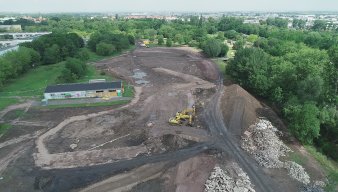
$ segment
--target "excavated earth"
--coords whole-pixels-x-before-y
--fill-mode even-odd
[[[189,191],[193,192],[204,191],[206,182],[215,166],[222,165],[232,177],[234,159],[228,152],[220,149],[218,141],[208,127],[207,119],[203,119],[204,108],[212,101],[212,97],[217,91],[216,82],[220,82],[218,70],[213,63],[202,55],[190,48],[138,48],[134,51],[120,56],[94,63],[97,68],[125,81],[135,87],[135,97],[128,105],[88,108],[44,109],[25,106],[26,112],[22,117],[14,120],[7,118],[8,123],[12,123],[14,128],[0,138],[0,191]],[[271,116],[278,121],[278,117],[238,85],[231,85],[225,87],[221,101],[222,117],[229,133],[234,137],[235,144],[239,147],[241,136],[250,125],[254,123],[259,115]],[[192,105],[196,105],[197,113],[196,123],[194,127],[181,126],[170,126],[167,120],[177,112]],[[259,168],[275,182],[289,191],[297,191],[302,185],[288,177],[286,171]],[[255,184],[251,179],[254,188]]]

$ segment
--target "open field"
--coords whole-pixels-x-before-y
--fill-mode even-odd
[[[286,169],[269,169],[259,166],[255,159],[241,148],[241,137],[249,126],[256,122],[258,117],[265,116],[284,132],[284,128],[275,114],[238,85],[223,86],[219,70],[213,62],[194,50],[187,48],[139,48],[129,53],[116,57],[102,60],[92,65],[109,75],[122,79],[134,87],[134,92],[128,88],[126,94],[134,96],[130,103],[110,106],[57,108],[31,108],[23,105],[26,114],[14,118],[9,118],[4,122],[14,126],[0,138],[0,175],[4,178],[0,182],[3,190],[8,191],[152,191],[204,191],[206,181],[216,164],[227,171],[228,176],[235,179],[243,172],[247,174],[256,191],[298,191],[305,185],[288,176]],[[168,124],[168,119],[180,111],[193,105],[197,106],[194,126],[173,126]],[[311,156],[307,156],[307,161],[302,162],[306,169],[317,170],[318,164],[309,164],[315,162]],[[320,171],[316,176],[315,171],[310,171],[314,180],[325,180]],[[303,154],[294,157],[299,163]]]

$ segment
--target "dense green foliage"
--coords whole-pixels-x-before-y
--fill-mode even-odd
[[[87,66],[85,62],[79,59],[73,58],[69,58],[66,60],[65,67],[61,74],[62,75],[58,77],[58,81],[62,83],[66,83],[75,82],[76,80],[81,78],[86,75],[87,71]]]
[[[96,52],[100,55],[110,55],[115,51],[122,51],[123,49],[127,49],[132,44],[134,44],[134,40],[133,37],[126,35],[122,33],[104,32],[95,32],[97,33],[93,33],[90,37],[90,39],[88,42],[88,46],[92,51]],[[99,50],[96,49],[99,48]]]
[[[0,88],[2,88],[5,83],[12,79],[13,79],[26,72],[30,69],[34,67],[38,64],[40,60],[40,56],[38,52],[37,52],[32,49],[24,47],[20,47],[17,51],[7,52],[4,56],[0,57]]]
[[[51,64],[59,62],[64,60],[68,57],[74,57],[83,46],[84,48],[84,42],[82,38],[76,34],[74,33],[53,33],[51,34],[42,36],[35,40],[31,42],[27,43],[23,43],[22,46],[32,48],[38,52],[41,56],[43,65],[44,64]]]

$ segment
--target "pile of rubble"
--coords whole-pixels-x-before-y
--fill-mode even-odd
[[[283,162],[278,159],[282,156],[285,156],[288,152],[292,151],[279,139],[278,135],[283,134],[277,130],[268,120],[261,119],[255,124],[250,126],[242,138],[242,143],[241,147],[248,152],[253,155],[255,159],[261,166],[269,168],[285,168],[288,172],[291,177],[306,185],[310,184],[310,178],[302,166],[296,163],[291,161]]]
[[[260,119],[258,123],[250,126],[247,131],[246,130],[242,139],[242,143],[241,147],[248,152],[253,155],[253,156],[260,165],[269,168],[283,168],[284,163],[279,160],[279,156],[284,156],[291,151],[278,137],[277,134],[281,134],[268,120]]]
[[[296,163],[291,161],[288,161],[284,163],[284,167],[288,170],[290,176],[295,179],[305,184],[309,184],[310,182],[310,178],[308,174],[306,172],[302,166]]]
[[[237,169],[237,173],[236,178],[233,178],[227,175],[227,173],[218,166],[216,166],[213,170],[205,185],[205,192],[255,192],[255,191],[252,187],[252,185],[249,178],[245,172],[239,167]]]

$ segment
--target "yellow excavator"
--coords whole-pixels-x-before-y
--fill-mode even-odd
[[[193,126],[193,120],[195,117],[195,106],[191,107],[193,108],[188,108],[176,113],[175,117],[171,117],[169,120],[169,123],[172,125],[186,125]]]

